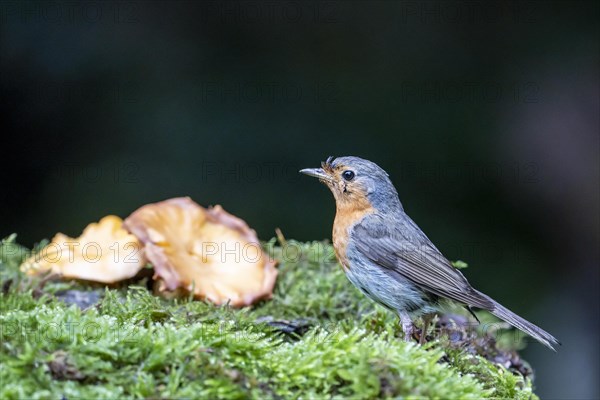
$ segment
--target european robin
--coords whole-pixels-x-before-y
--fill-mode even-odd
[[[547,332],[509,310],[488,296],[474,289],[461,272],[448,261],[422,231],[404,211],[396,190],[385,171],[374,163],[357,157],[348,156],[336,158],[330,157],[317,169],[302,169],[301,173],[317,178],[329,187],[336,201],[336,212],[332,236],[335,253],[350,282],[371,299],[398,314],[406,340],[410,340],[414,331],[414,319],[422,317],[425,322],[420,339],[422,343],[431,316],[442,310],[449,301],[464,305],[470,312],[472,307],[486,310],[536,339],[543,344],[553,350],[558,340]]]

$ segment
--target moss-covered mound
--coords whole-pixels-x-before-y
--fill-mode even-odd
[[[357,398],[397,397],[416,398],[532,398],[532,384],[529,378],[483,358],[465,344],[468,335],[457,341],[436,339],[423,346],[404,342],[395,316],[370,302],[349,284],[335,261],[331,247],[323,243],[288,243],[282,247],[268,243],[267,248],[280,262],[280,272],[274,298],[250,309],[236,310],[187,299],[164,299],[153,295],[146,277],[120,287],[106,288],[83,283],[27,278],[19,272],[18,265],[29,252],[10,238],[0,246],[0,276],[2,280],[0,299],[0,324],[2,339],[0,355],[0,399],[29,398],[106,398]]]

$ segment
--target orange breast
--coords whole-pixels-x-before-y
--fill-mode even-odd
[[[349,239],[350,229],[367,215],[375,211],[371,205],[357,205],[353,207],[342,207],[338,204],[336,215],[333,226],[333,230],[332,234],[333,244],[336,256],[343,268],[346,270],[350,269],[346,251]]]

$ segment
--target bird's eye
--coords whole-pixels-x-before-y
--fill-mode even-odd
[[[355,173],[354,172],[350,170],[347,170],[342,173],[343,180],[350,181],[355,177]]]

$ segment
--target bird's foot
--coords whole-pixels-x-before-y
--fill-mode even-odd
[[[426,343],[427,339],[427,332],[431,321],[433,317],[433,315],[427,315],[423,317],[423,326],[421,330],[420,329],[419,340],[419,344],[423,344]]]
[[[404,334],[404,340],[408,342],[412,340],[412,337],[414,333],[414,325],[410,317],[407,313],[403,312],[400,312],[399,314],[401,322],[402,329]]]

